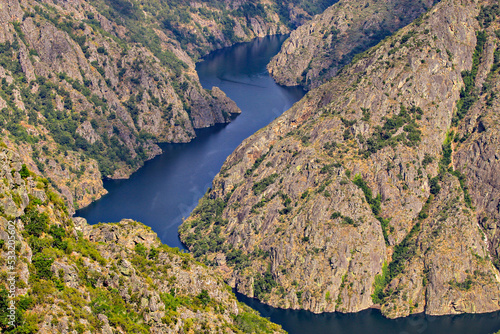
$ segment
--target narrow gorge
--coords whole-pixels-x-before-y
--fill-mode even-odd
[[[380,305],[383,314],[392,318],[423,312],[433,315],[492,312],[500,309],[500,293],[497,177],[498,133],[496,88],[498,80],[497,52],[498,6],[495,1],[441,1],[414,22],[357,57],[329,82],[311,91],[297,104],[268,126],[243,142],[226,161],[212,186],[188,220],[180,228],[181,238],[197,258],[218,269],[228,283],[242,293],[276,307],[310,310],[314,312],[354,312]]]
[[[500,6],[497,0],[313,0],[253,1],[119,0],[0,0],[0,240],[0,331],[7,333],[298,333],[349,333],[444,332],[491,334],[500,329],[500,116]]]

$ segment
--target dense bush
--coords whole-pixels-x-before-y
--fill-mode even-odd
[[[31,235],[39,237],[43,234],[41,233],[47,232],[48,228],[48,217],[46,213],[41,213],[32,206],[28,206],[24,215],[21,216],[21,220],[24,222],[26,232]]]
[[[469,71],[466,70],[462,72],[462,76],[464,85],[460,92],[460,99],[457,103],[457,111],[452,120],[453,125],[457,125],[460,120],[464,118],[466,114],[478,98],[478,93],[475,88],[475,82],[480,62],[483,53],[485,42],[486,44],[487,35],[485,31],[478,31],[476,34],[476,45],[475,50],[473,54],[473,62],[471,70]]]
[[[414,256],[417,249],[415,238],[416,234],[420,231],[420,222],[417,222],[400,244],[396,245],[394,248],[394,252],[392,256],[392,262],[388,265],[384,263],[381,274],[375,277],[374,288],[374,292],[371,296],[374,303],[378,304],[383,303],[385,299],[390,293],[387,289],[387,285],[396,277],[403,272],[406,267],[407,262]]]
[[[33,256],[32,260],[32,264],[35,266],[36,270],[36,274],[39,279],[45,279],[49,280],[53,278],[53,274],[51,270],[51,266],[54,261],[54,259],[42,253],[38,253]]]
[[[245,333],[251,334],[254,333],[273,333],[273,330],[269,329],[269,321],[253,313],[249,312],[242,312],[235,317],[236,327]]]
[[[385,240],[387,245],[389,243],[387,230],[388,228],[389,220],[384,218],[380,216],[381,204],[381,200],[382,198],[380,193],[374,198],[372,191],[368,186],[365,180],[362,179],[360,175],[356,175],[353,181],[353,183],[359,187],[363,192],[365,196],[366,201],[370,206],[375,217],[380,221],[383,234]]]
[[[267,187],[275,182],[278,177],[278,174],[274,173],[269,176],[265,178],[258,182],[254,183],[253,187],[252,188],[254,192],[255,195],[258,195],[262,193]]]

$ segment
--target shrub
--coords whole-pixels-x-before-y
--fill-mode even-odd
[[[53,276],[53,274],[51,270],[51,266],[54,261],[54,259],[42,253],[38,253],[33,256],[32,261],[32,262],[36,269],[38,279],[44,279],[51,280]]]
[[[211,300],[211,299],[209,295],[207,290],[203,289],[199,295],[198,294],[197,298],[205,307]]]
[[[260,194],[270,185],[275,182],[275,181],[278,177],[278,174],[274,173],[273,174],[263,179],[259,182],[255,183],[252,188],[254,192],[255,195],[259,195]]]
[[[22,167],[19,173],[22,178],[26,178],[30,176],[30,172],[25,164],[22,164]]]
[[[40,213],[34,208],[29,206],[26,210],[25,214],[21,218],[21,219],[25,225],[25,230],[30,234],[37,237],[40,237],[42,233],[46,232],[48,228],[48,217],[46,213]]]
[[[264,294],[270,293],[275,286],[277,286],[277,284],[272,275],[269,268],[268,269],[264,274],[265,275],[257,275],[257,276],[254,281],[254,293],[257,298],[262,298]]]
[[[146,248],[143,244],[139,243],[138,242],[135,246],[135,251],[139,256],[146,257],[147,253],[147,249]]]
[[[269,321],[255,314],[248,312],[242,312],[235,317],[235,321],[237,328],[241,330],[244,333],[270,333],[274,332],[269,328]]]

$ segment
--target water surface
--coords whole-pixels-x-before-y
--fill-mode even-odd
[[[184,248],[178,237],[178,227],[182,222],[183,217],[187,218],[205,192],[220,169],[224,161],[244,139],[268,124],[290,107],[305,94],[300,88],[287,88],[278,86],[270,77],[266,69],[267,62],[278,52],[285,36],[272,36],[240,44],[214,52],[196,66],[203,88],[220,87],[229,97],[235,101],[242,111],[231,123],[197,131],[197,138],[186,144],[162,144],[163,154],[149,161],[127,180],[104,180],[104,186],[109,193],[87,207],[77,211],[76,215],[86,218],[91,225],[101,222],[117,222],[124,218],[135,219],[153,228],[163,242],[172,247]]]
[[[130,218],[143,222],[157,232],[162,241],[170,246],[184,248],[178,238],[177,228],[182,223],[182,217],[187,217],[206,190],[227,157],[241,141],[266,125],[286,110],[305,93],[297,88],[284,88],[277,86],[269,76],[265,68],[271,57],[277,53],[284,37],[268,37],[214,52],[196,67],[204,88],[218,86],[242,108],[242,114],[231,123],[197,131],[198,137],[190,143],[162,145],[163,154],[148,162],[127,180],[108,180],[103,184],[109,193],[100,200],[77,212],[91,223],[119,221],[123,218]],[[500,329],[500,312],[490,314],[431,317],[420,315],[394,320],[385,319],[378,310],[368,310],[352,314],[328,313],[318,315],[307,311],[285,310],[273,308],[237,293],[238,299],[259,311],[262,315],[279,324],[291,334],[490,334]]]
[[[492,334],[500,329],[500,312],[474,315],[468,314],[449,316],[428,316],[420,314],[393,320],[388,319],[382,316],[379,310],[371,309],[351,314],[333,313],[314,314],[308,311],[300,310],[287,310],[274,308],[261,303],[255,299],[236,293],[238,299],[260,312],[262,316],[269,318],[272,322],[280,324],[289,334],[304,334],[308,333],[317,334]]]

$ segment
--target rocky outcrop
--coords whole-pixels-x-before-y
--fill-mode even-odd
[[[424,313],[436,315],[467,313],[486,313],[498,309],[500,305],[499,291],[500,275],[490,259],[496,258],[490,255],[482,228],[478,228],[477,218],[464,202],[464,194],[456,177],[447,177],[442,180],[442,188],[438,195],[433,199],[428,212],[430,218],[423,222],[421,230],[409,246],[414,253],[401,274],[395,277],[388,286],[389,292],[381,311],[389,317],[405,316],[411,313]]]
[[[397,317],[420,311],[436,315],[499,310],[500,274],[495,264],[498,260],[496,223],[491,213],[499,199],[494,196],[494,177],[484,184],[484,179],[497,172],[494,155],[497,127],[491,122],[469,120],[475,108],[467,109],[475,100],[496,104],[496,91],[489,70],[494,59],[497,21],[484,22],[493,15],[484,13],[492,8],[488,2],[446,0],[438,4],[419,19],[361,55],[329,82],[309,92],[303,99],[268,126],[244,141],[227,159],[209,191],[190,217],[180,228],[180,236],[196,257],[216,267],[237,290],[277,307],[306,309],[316,312],[333,311],[354,312],[379,304],[386,316]]]
[[[0,190],[0,256],[4,259],[15,257],[14,264],[4,261],[0,270],[3,279],[0,285],[0,306],[2,314],[8,314],[9,299],[6,288],[10,290],[9,277],[15,277],[13,293],[17,308],[15,327],[4,321],[0,324],[1,333],[27,332],[32,333],[66,333],[76,331],[84,333],[221,333],[240,333],[249,328],[256,328],[267,333],[283,333],[280,327],[259,316],[256,312],[238,302],[231,290],[214,271],[193,260],[191,255],[161,244],[156,234],[149,228],[135,221],[125,220],[115,224],[102,224],[91,226],[82,218],[71,219],[63,202],[47,181],[26,168],[18,154],[2,146],[0,150],[0,173],[3,179]]]
[[[2,88],[0,94],[3,104],[3,136],[7,136],[26,162],[49,178],[63,195],[70,210],[85,206],[105,193],[101,180],[103,176],[118,178],[127,177],[147,160],[162,152],[156,142],[186,142],[195,137],[194,129],[231,121],[231,115],[241,111],[220,90],[213,93],[202,88],[194,69],[195,64],[178,42],[163,34],[154,48],[144,40],[131,40],[129,36],[134,33],[133,28],[117,18],[113,20],[102,13],[102,7],[94,7],[86,1],[45,3],[30,1],[20,4],[18,0],[5,3],[0,15],[0,48]]]
[[[10,0],[2,3],[0,14],[0,107],[3,111],[1,118],[3,135],[16,138],[11,142],[22,146],[26,161],[32,160],[34,166],[51,180],[63,196],[71,212],[88,204],[105,193],[99,180],[103,177],[114,178],[126,178],[146,161],[161,153],[159,142],[185,143],[195,138],[195,129],[228,122],[241,110],[217,88],[211,91],[202,88],[195,70],[195,61],[212,50],[260,36],[290,32],[287,24],[298,25],[320,11],[323,1],[284,3],[277,4],[251,1],[227,2],[177,2],[166,7],[154,0],[142,7],[126,1],[111,2],[101,1],[28,1]],[[84,176],[86,166],[98,166],[99,172]]]
[[[288,86],[300,85],[307,89],[315,88],[332,78],[342,67],[350,62],[355,55],[362,52],[411,22],[433,5],[434,0],[420,1],[395,1],[391,0],[379,1],[358,1],[347,0],[338,2],[291,33],[290,37],[285,41],[281,50],[269,63],[268,69],[272,77],[280,84]]]
[[[496,266],[500,269],[500,181],[499,177],[500,163],[500,130],[498,110],[499,104],[496,94],[500,88],[500,78],[498,72],[498,50],[493,43],[488,43],[490,47],[490,53],[484,57],[489,66],[485,66],[484,73],[485,82],[483,86],[482,93],[478,98],[478,102],[474,106],[457,131],[457,146],[453,161],[455,167],[464,174],[465,185],[468,189],[471,199],[477,213],[477,220],[479,228],[484,232],[484,238],[489,250],[494,256]],[[500,27],[494,23],[488,29],[490,34]]]

